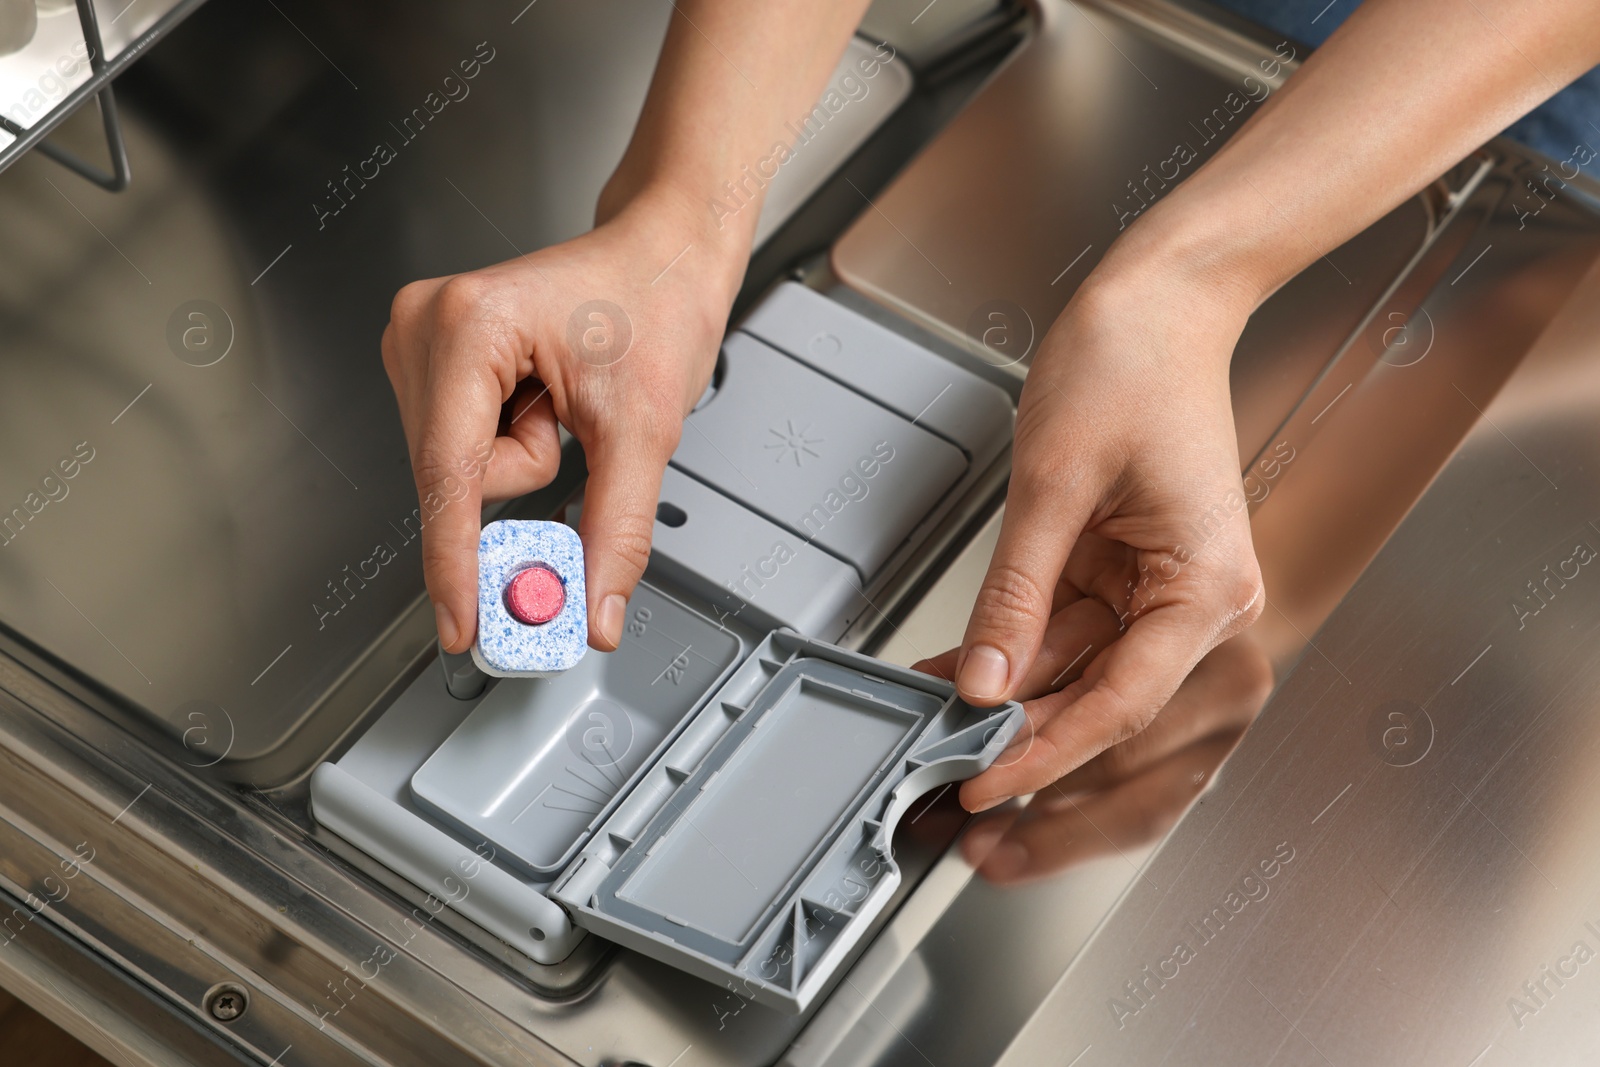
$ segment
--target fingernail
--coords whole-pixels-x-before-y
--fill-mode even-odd
[[[437,628],[441,645],[447,652],[459,637],[459,629],[448,607],[442,602],[436,602],[435,607]]]
[[[1007,746],[995,759],[991,766],[996,767],[1006,767],[1013,766],[1029,752],[1034,739],[1031,724],[1026,732],[1013,739]]]
[[[975,806],[969,808],[968,811],[974,814],[988,810],[997,806],[1013,798],[1002,795],[982,802]]]
[[[977,700],[999,700],[1006,687],[1009,674],[1009,664],[1003,652],[989,645],[979,644],[969,650],[959,669],[957,683],[962,692]]]
[[[623,626],[626,603],[626,598],[619,594],[609,594],[601,600],[596,613],[596,627],[602,638],[615,647],[619,645]]]

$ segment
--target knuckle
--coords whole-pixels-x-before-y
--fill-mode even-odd
[[[533,455],[533,473],[536,479],[546,484],[556,476],[559,471],[562,458],[559,441],[551,441],[548,445],[535,451]]]
[[[412,327],[423,314],[432,287],[425,281],[416,281],[407,284],[398,290],[391,303],[390,316],[391,323],[403,330]]]
[[[1017,768],[1021,772],[1015,785],[1018,792],[1034,791],[1058,780],[1073,769],[1074,762],[1066,750],[1051,737],[1049,730],[1033,729],[1027,737],[1025,754],[1017,762],[1026,761],[1026,766]]]
[[[1016,628],[1026,623],[1040,619],[1047,613],[1050,600],[1048,594],[1032,576],[1017,566],[1002,561],[992,565],[983,585],[980,601],[985,621],[1004,628]]]
[[[633,573],[642,572],[648,561],[651,550],[651,537],[649,525],[631,518],[614,529],[610,536],[610,553]]]
[[[465,485],[458,471],[458,465],[449,455],[435,448],[425,446],[418,449],[413,460],[413,474],[421,495],[437,494],[449,503],[458,500],[464,491]]]
[[[1265,605],[1265,589],[1258,565],[1252,556],[1247,565],[1225,578],[1222,587],[1222,605],[1224,633],[1228,635],[1236,634],[1250,625],[1261,615]]]
[[[1143,733],[1149,727],[1161,710],[1163,705],[1138,702],[1132,700],[1102,678],[1098,688],[1103,717],[1109,728],[1108,747],[1113,749],[1131,741]]]
[[[424,445],[416,450],[413,459],[413,472],[420,486],[428,484],[437,480],[450,470],[450,463],[448,457],[435,447]]]
[[[437,314],[441,322],[447,325],[457,325],[480,318],[494,299],[494,286],[491,281],[477,274],[468,273],[451,277],[440,286],[435,299]]]
[[[1060,746],[1045,734],[1041,733],[1034,740],[1036,762],[1043,772],[1039,776],[1038,785],[1042,787],[1058,780],[1072,770],[1079,761],[1074,760],[1069,752]]]

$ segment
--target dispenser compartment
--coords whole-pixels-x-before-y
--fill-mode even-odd
[[[751,311],[740,329],[847,387],[860,392],[902,418],[958,446],[976,469],[987,465],[1009,440],[1013,404],[1004,390],[884,326],[797,282],[784,282]]]
[[[865,603],[861,581],[854,568],[682,472],[669,467],[664,473],[660,498],[664,508],[654,524],[652,566],[674,582],[709,600],[713,616],[720,621],[737,619],[764,629],[787,627],[813,636],[836,637],[855,618]]]
[[[622,645],[553,677],[486,679],[457,656],[426,672],[338,759],[311,776],[312,817],[363,856],[437,898],[486,933],[541,965],[560,964],[588,930],[784,1011],[803,1011],[875,927],[901,878],[889,844],[895,823],[918,795],[986,767],[1025,719],[1019,706],[975,710],[959,702],[948,683],[814,640],[839,638],[1007,445],[1013,409],[1004,391],[814,292],[788,283],[777,288],[725,342],[720,385],[690,418],[663,481],[650,566],[629,603]]]
[[[762,716],[724,741],[733,754],[713,753],[703,766],[710,768],[679,816],[651,840],[614,890],[613,907],[624,902],[641,914],[654,913],[717,941],[744,946],[755,927],[787,896],[786,890],[903,751],[914,728],[943,704],[935,695],[901,691],[919,707],[908,708],[865,692],[870,678],[823,661],[811,666],[791,661],[769,684],[774,693],[770,706],[750,714]]]
[[[488,841],[503,859],[546,881],[555,876],[641,770],[744,653],[742,641],[730,631],[653,588],[641,585],[629,602],[620,647],[611,653],[592,652],[568,672],[546,679],[506,679],[499,682],[410,779],[411,794],[426,809],[472,838]]]
[[[712,398],[692,412],[671,463],[769,520],[853,566],[863,582],[869,581],[968,468],[966,458],[956,446],[749,335],[735,331],[724,341],[720,384]]]

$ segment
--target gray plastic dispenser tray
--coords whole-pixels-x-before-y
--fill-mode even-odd
[[[948,683],[774,627],[836,637],[858,616],[867,591],[1005,449],[1013,412],[1006,392],[825,296],[789,282],[776,288],[724,344],[719,387],[689,418],[663,484],[649,579],[630,598],[622,646],[552,678],[486,680],[457,663],[421,676],[337,762],[323,764],[311,777],[313,818],[422,892],[450,895],[469,876],[472,890],[450,906],[481,931],[543,965],[560,963],[585,929],[773,1007],[802,1012],[837,978],[886,909],[902,877],[890,847],[895,825],[919,796],[988,767],[1026,720],[1018,704],[983,710],[961,703]]]

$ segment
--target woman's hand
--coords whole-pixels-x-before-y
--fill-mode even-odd
[[[549,483],[559,466],[558,421],[584,446],[589,472],[580,532],[586,549],[589,643],[602,651],[617,647],[626,601],[646,565],[662,472],[678,440],[684,418],[708,382],[749,246],[728,255],[698,239],[696,206],[647,195],[635,198],[604,224],[576,239],[481,270],[411,283],[397,294],[382,342],[383,360],[398,399],[423,512],[423,564],[445,650],[463,651],[474,638],[477,610],[477,551],[481,503],[518,496]]]
[[[1218,645],[1190,674],[1148,729],[1103,752],[1034,796],[1024,809],[988,812],[976,821],[961,840],[962,855],[991,883],[1011,884],[1038,879],[1106,853],[1136,849],[1160,837],[1211,781],[1215,770],[1255,718],[1272,690],[1273,672],[1264,652],[1247,632]]]
[[[1104,751],[1143,732],[1203,655],[1253,622],[1264,606],[1261,576],[1252,550],[1229,394],[1227,362],[1257,295],[1218,280],[1203,267],[1181,271],[1170,258],[1131,246],[1099,267],[1048,332],[1030,370],[1019,407],[1013,472],[999,540],[961,647],[929,665],[954,677],[964,699],[986,705],[1019,696],[1028,701],[1029,726],[991,768],[963,784],[960,801],[973,812],[1042,788]]]
[[[1029,703],[1031,726],[1013,752],[964,785],[960,799],[971,811],[1041,788],[1110,746],[1142,732],[1202,655],[1259,615],[1265,600],[1251,545],[1229,402],[1227,362],[1248,314],[1271,292],[1402,202],[1527,110],[1600,61],[1600,5],[1570,0],[1530,8],[1497,1],[1463,7],[1445,0],[1373,0],[1362,5],[1204,165],[1146,211],[1119,238],[1046,336],[1021,398],[1012,484],[1002,534],[956,664],[957,686],[969,701],[992,704],[1060,672],[1067,688]],[[1398,67],[1386,50],[1395,39],[1424,42]]]
[[[589,643],[602,651],[617,647],[626,602],[647,561],[661,477],[687,414],[708,382],[734,297],[746,267],[766,185],[751,188],[750,169],[779,156],[793,136],[785,123],[815,103],[865,9],[866,0],[778,0],[757,5],[734,0],[678,0],[635,134],[600,198],[596,229],[571,241],[478,271],[412,283],[396,296],[383,342],[384,362],[397,395],[422,505],[424,570],[444,649],[463,651],[474,639],[480,502],[517,496],[547,484],[558,468],[558,422],[584,446],[589,473],[580,532],[586,549]]]

